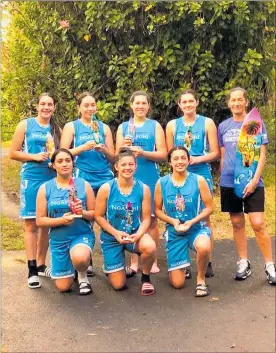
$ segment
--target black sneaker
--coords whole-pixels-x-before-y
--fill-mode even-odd
[[[185,274],[185,278],[187,279],[191,279],[192,277],[191,266],[186,267],[184,268]]]
[[[206,270],[205,277],[208,278],[214,277],[214,273],[213,271],[212,264],[213,263],[209,262]]]
[[[265,266],[265,272],[267,276],[268,283],[271,285],[276,285],[276,273],[275,264],[271,263]]]
[[[238,268],[235,277],[236,280],[244,280],[250,276],[251,274],[251,268],[250,261],[246,259],[242,259],[237,262]]]

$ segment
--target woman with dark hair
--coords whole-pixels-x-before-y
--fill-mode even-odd
[[[51,159],[52,165],[57,174],[56,178],[52,179],[41,186],[38,192],[36,204],[37,220],[37,226],[49,229],[52,277],[55,281],[56,286],[60,292],[67,292],[71,288],[75,274],[75,270],[78,271],[79,291],[79,295],[86,295],[92,292],[91,286],[87,278],[86,272],[88,267],[92,249],[95,243],[95,239],[91,223],[94,218],[95,199],[93,191],[91,187],[84,179],[72,177],[73,165],[73,155],[67,150],[62,148],[54,152]]]
[[[169,150],[175,146],[185,146],[189,152],[190,156],[188,171],[201,175],[206,179],[211,193],[213,190],[213,181],[211,171],[210,162],[219,159],[219,149],[217,135],[217,130],[214,121],[211,119],[198,114],[196,112],[199,101],[195,91],[191,89],[188,89],[180,94],[178,105],[183,114],[180,118],[169,121],[166,128],[166,138],[168,150]],[[211,257],[206,272],[206,277],[213,277],[214,275],[211,261]],[[206,220],[207,225],[211,230],[211,236],[212,248],[213,246],[213,237],[210,219],[208,216]],[[191,278],[191,272],[190,268],[186,268],[186,278]]]
[[[154,207],[153,205],[154,189],[157,181],[160,175],[159,170],[158,163],[166,160],[167,152],[165,137],[164,132],[161,126],[158,122],[147,117],[147,115],[150,109],[150,99],[147,93],[143,91],[135,91],[130,98],[130,105],[134,115],[128,121],[120,125],[117,131],[116,142],[116,151],[118,152],[122,146],[128,146],[137,158],[137,169],[134,177],[138,179],[150,187],[152,202],[152,213],[151,224],[149,229],[149,233],[155,241],[157,248],[159,241],[159,233],[158,224],[153,211]],[[130,277],[134,275],[138,272],[138,258],[134,253],[131,257],[131,264],[126,269],[127,277]],[[151,273],[158,273],[160,270],[157,264],[157,259],[155,259]]]
[[[108,275],[108,279],[110,283],[115,290],[120,290],[125,286],[126,278],[124,249],[141,256],[142,267],[141,288],[141,295],[152,295],[156,292],[150,280],[150,271],[156,255],[156,244],[147,232],[150,224],[151,204],[150,191],[147,185],[134,178],[134,174],[136,169],[136,159],[133,152],[126,148],[122,148],[117,155],[115,163],[115,167],[118,173],[118,177],[101,186],[96,199],[95,216],[96,221],[102,229],[101,238],[101,245],[104,258],[104,272]]]
[[[59,148],[60,134],[60,130],[54,121],[53,114],[55,110],[55,102],[53,97],[49,93],[44,93],[39,96],[37,106],[37,117],[32,117],[25,119],[19,123],[14,133],[9,155],[11,159],[23,162],[20,174],[20,217],[25,220],[25,232],[24,234],[25,248],[28,261],[28,288],[35,288],[42,287],[38,275],[43,276],[50,277],[50,270],[45,264],[46,255],[48,247],[48,229],[38,229],[35,221],[36,217],[36,211],[35,202],[37,193],[40,186],[46,181],[54,178],[56,173],[49,165],[50,159],[49,159],[55,148]]]
[[[197,284],[195,292],[195,297],[203,297],[210,294],[205,282],[205,275],[211,251],[210,230],[202,221],[211,214],[213,210],[211,193],[205,178],[196,174],[187,171],[190,159],[188,150],[182,146],[178,146],[171,149],[168,154],[168,160],[171,167],[172,173],[159,179],[155,191],[155,213],[158,218],[166,223],[166,233],[165,233],[168,267],[170,282],[173,287],[178,289],[184,287],[185,277],[185,268],[190,265],[190,260],[188,252],[189,248],[197,252]],[[200,207],[201,200],[204,204],[204,208]]]
[[[75,175],[84,179],[89,183],[96,195],[101,185],[114,177],[109,164],[114,161],[114,147],[112,135],[109,126],[98,120],[96,116],[97,109],[95,97],[89,92],[83,92],[78,98],[77,102],[80,118],[66,124],[63,130],[61,141],[61,147],[69,149],[73,143],[73,145],[70,151],[75,158]],[[88,269],[88,276],[94,276],[92,261]]]

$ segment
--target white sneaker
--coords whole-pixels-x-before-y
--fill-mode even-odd
[[[276,275],[275,264],[273,263],[269,263],[265,265],[265,272],[267,276],[268,283],[272,285],[276,285]]]
[[[251,274],[251,268],[250,261],[246,259],[242,259],[237,262],[238,267],[235,275],[235,279],[238,280],[244,280],[250,276]]]

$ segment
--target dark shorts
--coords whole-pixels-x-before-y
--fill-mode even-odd
[[[241,199],[236,196],[234,192],[234,188],[230,187],[226,187],[220,186],[221,202],[221,211],[224,212],[234,213],[238,213],[245,212],[243,213],[260,212],[264,212],[264,206],[265,198],[264,187],[257,187],[254,193],[253,193],[244,199]]]

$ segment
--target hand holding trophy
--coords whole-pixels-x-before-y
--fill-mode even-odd
[[[69,183],[69,190],[68,188],[69,196],[69,206],[71,210],[71,211],[75,218],[82,218],[82,203],[80,199],[78,199],[77,194],[76,186],[75,185],[74,180],[71,176]]]

